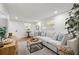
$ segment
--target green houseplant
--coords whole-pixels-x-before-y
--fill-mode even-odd
[[[71,33],[73,36],[74,39],[79,33],[78,34],[79,30],[79,4],[75,3],[74,5],[73,3],[73,6],[69,13],[69,16],[70,17],[66,18],[65,26],[66,24],[66,30],[67,28],[69,35]]]
[[[3,38],[5,38],[6,31],[6,27],[1,27],[0,30],[0,36],[1,42]]]

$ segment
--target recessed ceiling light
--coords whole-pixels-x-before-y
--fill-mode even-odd
[[[54,10],[54,14],[57,14],[58,13],[57,9],[55,12]]]
[[[15,19],[18,19],[17,15],[16,17],[15,15]]]
[[[41,22],[38,22],[37,24],[40,28],[41,26]]]

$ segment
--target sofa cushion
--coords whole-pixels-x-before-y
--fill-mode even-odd
[[[50,43],[55,46],[61,45],[61,41],[53,40],[49,40]]]
[[[54,45],[61,45],[61,41],[53,40],[53,39],[49,37],[45,37],[39,36],[37,37],[46,42],[48,42]]]
[[[56,34],[52,35],[53,37],[52,38],[53,40],[57,40],[58,38],[58,34],[54,33]]]

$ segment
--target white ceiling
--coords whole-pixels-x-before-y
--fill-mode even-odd
[[[14,17],[13,18],[17,16],[19,18],[17,19],[26,20],[40,20],[50,16],[55,16],[54,11],[56,11],[57,9],[58,13],[57,15],[60,14],[64,13],[65,12],[66,12],[72,8],[72,4],[70,3],[5,3],[7,4],[3,4],[7,12],[8,14],[9,12],[10,17]]]

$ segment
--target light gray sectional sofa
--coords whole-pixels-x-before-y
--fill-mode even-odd
[[[38,38],[39,38],[43,41],[43,45],[47,46],[47,47],[56,52],[57,52],[57,46],[60,45],[64,45],[66,40],[65,41],[65,37],[64,34],[59,34],[61,35],[57,34],[51,35],[54,37],[50,38],[52,37],[49,37],[45,36],[47,37],[42,36],[38,36]]]
[[[53,37],[45,36],[37,36],[37,38],[39,38],[43,41],[43,45],[44,45],[55,52],[58,53],[58,46],[64,45],[62,46],[66,45],[72,48],[73,49],[75,54],[77,54],[77,49],[78,51],[77,47],[78,45],[77,44],[77,40],[67,40],[69,39],[66,34],[58,33],[60,34],[55,33],[51,36]]]

